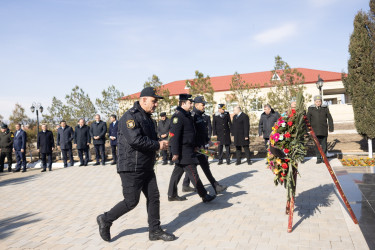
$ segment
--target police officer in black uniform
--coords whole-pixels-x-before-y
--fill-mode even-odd
[[[184,197],[179,197],[177,193],[177,186],[185,170],[189,177],[192,182],[203,202],[208,202],[214,199],[216,196],[212,196],[208,194],[201,181],[198,174],[197,169],[198,160],[195,153],[196,147],[196,133],[193,118],[190,111],[192,107],[193,100],[191,99],[191,95],[187,94],[180,94],[179,99],[180,100],[179,105],[171,119],[172,120],[170,132],[170,140],[172,155],[173,155],[172,160],[176,163],[170,179],[168,194],[168,201],[181,201],[187,199]]]
[[[327,154],[327,144],[328,130],[333,133],[334,129],[333,120],[327,105],[322,105],[322,97],[319,95],[314,97],[314,104],[309,107],[308,110],[307,117],[318,139],[318,140],[322,147],[324,153]],[[318,149],[315,148],[317,159],[317,164],[322,163],[322,158]]]
[[[210,139],[208,127],[209,127],[206,117],[210,116],[204,116],[206,102],[203,96],[197,96],[194,100],[194,106],[192,114],[196,131],[196,146],[200,148],[205,148],[207,149],[209,145],[213,145]],[[222,192],[226,190],[228,186],[223,186],[218,183],[213,176],[210,168],[207,156],[198,153],[197,157],[200,166],[217,194]],[[190,179],[186,173],[184,178],[182,191],[193,191],[189,187]]]
[[[8,170],[8,172],[11,172],[12,162],[12,151],[14,135],[13,132],[11,132],[6,124],[2,124],[1,128],[0,139],[0,172],[4,172],[4,164],[5,158],[7,158]]]
[[[143,192],[147,200],[147,206],[149,230],[149,239],[169,241],[175,240],[175,236],[163,231],[160,226],[160,195],[154,170],[156,151],[161,150],[165,150],[168,146],[168,141],[159,141],[151,115],[157,106],[157,100],[163,98],[157,95],[155,89],[151,87],[147,87],[141,91],[140,100],[134,103],[134,106],[125,113],[119,121],[118,130],[118,154],[117,171],[121,178],[123,190],[124,200],[120,202],[109,211],[102,214],[97,217],[100,235],[104,241],[111,241],[110,228],[113,222],[121,216],[135,208],[139,201],[141,192]]]
[[[212,127],[214,136],[217,136],[217,140],[221,143],[220,144],[218,148],[219,160],[219,164],[220,166],[223,162],[223,148],[225,145],[226,153],[226,161],[229,166],[230,162],[230,149],[231,139],[230,135],[232,123],[231,124],[231,119],[229,113],[225,111],[225,105],[223,104],[219,104],[218,107],[218,113],[216,113],[213,117],[213,122]]]

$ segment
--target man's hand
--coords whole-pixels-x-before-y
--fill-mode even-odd
[[[77,144],[74,144],[75,147],[77,147]]]
[[[179,156],[180,155],[173,155],[172,160],[174,162],[178,160]]]
[[[160,149],[161,150],[166,150],[168,147],[168,141],[162,140],[164,141],[159,141]]]
[[[94,139],[98,140],[99,138],[99,136],[94,136]]]
[[[22,154],[24,151],[24,149],[21,149]]]
[[[245,137],[245,140],[249,140],[249,138],[247,137]]]
[[[56,150],[54,149],[56,148],[52,147],[52,151]]]
[[[60,146],[57,146],[57,149],[60,150]]]
[[[163,134],[162,136],[161,134],[161,138],[166,138],[167,136],[167,134]]]
[[[88,147],[90,144],[91,143],[87,143]]]
[[[40,152],[40,149],[37,149],[38,152]]]
[[[15,149],[13,147],[13,152],[15,152]]]

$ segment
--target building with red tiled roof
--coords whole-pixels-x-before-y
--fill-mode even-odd
[[[339,120],[353,120],[354,115],[350,103],[348,106],[349,99],[345,93],[345,89],[342,82],[342,73],[336,72],[302,68],[296,68],[304,77],[304,83],[306,87],[306,92],[313,96],[319,94],[316,84],[319,75],[324,80],[323,91],[324,100],[330,105],[331,113]],[[230,87],[233,75],[222,76],[210,77],[211,84],[215,92],[214,99],[217,103],[226,103],[229,107],[227,96],[231,94]],[[243,81],[250,84],[256,84],[260,86],[261,92],[266,97],[270,87],[269,85],[271,78],[276,77],[280,74],[273,76],[271,71],[263,71],[265,72],[260,72],[240,74]],[[190,91],[186,86],[186,80],[178,80],[163,85],[162,88],[165,88],[169,90],[171,96],[176,96],[182,93],[187,93]],[[139,99],[140,92],[122,98],[121,105],[122,109],[128,109],[132,103],[131,99]],[[262,111],[261,104],[259,109],[253,111],[258,113]],[[309,105],[313,103],[308,103]]]

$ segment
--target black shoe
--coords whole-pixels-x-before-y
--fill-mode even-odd
[[[23,173],[27,171],[25,168],[24,170],[20,171]]]
[[[100,164],[103,166],[105,166],[105,163],[103,162]]]
[[[186,197],[174,196],[176,197],[168,197],[168,201],[183,201],[187,200]]]
[[[46,172],[46,169],[44,169],[40,172]]]
[[[49,168],[49,171],[52,171],[52,168]]]
[[[8,168],[8,172],[12,172],[12,169],[10,168]]]
[[[167,165],[168,163],[167,162],[163,162],[162,165]]]
[[[73,167],[74,166],[74,162],[69,164],[71,165],[69,166]]]
[[[79,166],[80,167],[85,165],[83,164],[82,162]]]
[[[114,161],[112,163],[111,161],[111,165],[116,165],[118,163]]]
[[[226,190],[227,190],[228,187],[223,185],[221,185],[218,183],[216,183],[214,187],[214,189],[217,195],[218,194],[224,192]]]
[[[100,162],[97,162],[93,165],[95,166],[100,165]]]
[[[232,163],[229,161],[227,161],[227,165],[230,165]]]
[[[182,186],[182,192],[195,192],[196,191],[195,188],[193,188],[189,186]]]
[[[99,226],[99,231],[101,238],[105,241],[110,241],[111,239],[110,230],[110,226],[111,228],[112,223],[108,222],[105,221],[104,216],[102,213],[101,215],[97,216],[97,222]]]
[[[88,166],[88,163],[87,163],[85,164],[84,165],[84,166]]]
[[[319,164],[323,162],[322,159],[317,159],[316,164]]]
[[[69,166],[65,165],[64,164],[64,168],[67,168]]]
[[[204,198],[202,198],[203,202],[206,203],[211,201],[215,199],[216,197],[216,195],[212,195],[206,194]]]
[[[159,229],[159,230],[151,232],[150,230],[149,235],[149,240],[154,241],[159,240],[168,241],[172,241],[176,239],[176,237],[172,234],[166,232],[161,229]]]
[[[170,161],[169,165],[174,165],[174,162]]]
[[[242,163],[240,162],[236,162],[235,166],[236,165],[240,165]],[[227,164],[228,164],[228,163],[227,162]]]
[[[4,170],[2,169],[0,169],[0,172],[4,172]]]
[[[22,171],[19,169],[15,169],[17,170],[13,170],[13,173]]]
[[[223,161],[221,160],[219,160],[218,165],[222,165],[223,163]]]
[[[252,165],[252,161],[250,160],[246,162],[249,164],[247,165]]]

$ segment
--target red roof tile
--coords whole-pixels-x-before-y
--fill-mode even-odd
[[[305,84],[315,83],[318,79],[318,75],[326,82],[341,81],[341,74],[342,73],[302,68],[297,68],[297,70],[303,74],[305,78]],[[241,74],[242,79],[248,83],[256,84],[260,84],[261,87],[265,87],[264,84],[269,83],[272,76],[272,73],[269,71],[260,72]],[[215,92],[228,91],[230,90],[230,86],[233,75],[227,75],[225,76],[211,77],[211,83],[213,88]],[[168,83],[163,85],[163,88],[167,88],[170,92],[170,95],[173,96],[178,95],[182,93],[188,93],[189,89],[185,89],[186,84],[186,80],[181,80]],[[140,96],[140,92],[122,98],[122,99],[129,98],[137,98]]]

